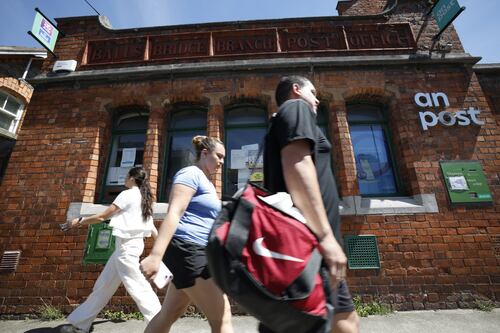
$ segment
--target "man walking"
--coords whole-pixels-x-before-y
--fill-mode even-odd
[[[266,138],[264,160],[264,177],[265,187],[274,192],[286,191],[291,195],[294,205],[299,208],[307,221],[308,225],[320,241],[320,250],[329,272],[335,310],[332,328],[333,333],[359,333],[359,318],[354,309],[354,305],[345,281],[347,259],[341,247],[339,200],[337,189],[331,168],[331,145],[316,124],[316,114],[319,103],[314,85],[305,77],[297,76],[288,76],[281,79],[276,89],[275,96],[279,109],[272,120],[272,124]],[[262,324],[258,327],[261,333],[273,332]]]

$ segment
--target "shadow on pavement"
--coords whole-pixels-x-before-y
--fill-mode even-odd
[[[59,333],[61,328],[62,327],[68,325],[66,324],[62,324],[64,325],[59,325],[55,327],[44,327],[32,329],[26,331],[23,333]],[[90,331],[91,333],[94,329],[94,325],[98,325],[102,323],[108,322],[110,320],[100,320],[102,321],[94,321],[92,327]]]

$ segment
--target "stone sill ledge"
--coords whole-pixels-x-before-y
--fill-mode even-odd
[[[420,194],[415,196],[403,197],[365,197],[357,196],[343,197],[340,204],[340,211],[341,215],[373,215],[377,214],[390,215],[401,215],[425,213],[438,213],[439,210],[436,199],[434,194]]]
[[[340,212],[342,216],[359,215],[372,215],[376,214],[393,215],[397,214],[402,215],[426,213],[438,213],[439,211],[436,199],[434,194],[422,194],[409,197],[364,198],[357,196],[344,197],[340,203]],[[71,202],[67,212],[67,221],[80,216],[90,216],[104,211],[109,205],[77,202]],[[168,203],[154,203],[153,208],[153,216],[154,220],[163,220],[167,213]]]

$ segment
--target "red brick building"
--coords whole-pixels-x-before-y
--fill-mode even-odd
[[[473,307],[476,300],[500,301],[499,146],[498,89],[481,86],[477,75],[490,87],[498,83],[498,71],[473,67],[480,59],[465,52],[452,25],[434,42],[432,38],[439,30],[432,16],[424,15],[430,10],[429,1],[357,1],[339,1],[339,16],[184,25],[180,26],[113,30],[105,17],[57,18],[58,27],[66,34],[56,45],[55,53],[63,60],[76,60],[75,72],[53,73],[54,59],[45,61],[42,73],[30,81],[36,87],[0,189],[0,251],[22,250],[18,269],[0,274],[0,313],[26,313],[44,300],[67,310],[87,297],[102,266],[81,264],[86,230],[74,230],[64,235],[57,226],[73,216],[90,214],[102,208],[120,191],[126,164],[144,165],[149,172],[156,197],[155,216],[159,222],[164,215],[172,173],[190,161],[189,138],[200,132],[223,139],[228,158],[223,171],[214,179],[222,196],[230,196],[249,174],[245,166],[265,132],[269,115],[277,110],[273,98],[275,85],[282,75],[297,74],[309,76],[318,89],[321,105],[318,120],[335,147],[332,159],[342,201],[343,228],[350,265],[348,278],[353,294],[362,295],[366,301],[379,300],[399,310]],[[122,289],[113,299],[112,306],[125,307],[133,304]]]
[[[0,183],[7,166],[9,158],[16,141],[18,133],[21,127],[25,112],[26,107],[29,103],[33,92],[33,88],[26,80],[38,75],[43,61],[46,57],[46,53],[43,49],[8,46],[0,46]]]

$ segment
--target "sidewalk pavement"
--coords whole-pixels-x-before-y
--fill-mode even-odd
[[[435,332],[444,333],[466,333],[470,332],[493,333],[500,333],[500,309],[495,309],[491,312],[483,312],[475,310],[453,310],[397,312],[384,316],[372,316],[361,319],[361,333],[431,333]],[[0,333],[58,333],[64,321],[13,320],[12,320],[0,321]],[[99,319],[94,322],[93,333],[128,333],[143,332],[145,325],[143,321],[132,320],[124,322],[113,322],[103,319]],[[173,327],[170,333],[210,333],[210,329],[207,321],[197,318],[181,318]],[[233,321],[235,333],[256,333],[257,322],[253,317],[245,316],[234,316]]]

